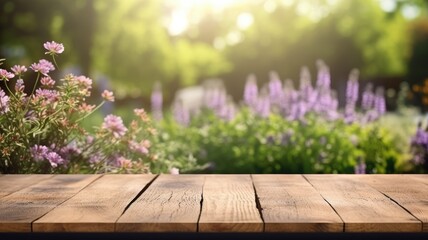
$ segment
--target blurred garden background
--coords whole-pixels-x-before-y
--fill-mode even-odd
[[[428,171],[428,135],[425,131],[428,106],[428,2],[422,0],[173,0],[0,0],[0,58],[8,59],[2,67],[9,68],[15,64],[30,65],[34,60],[43,57],[40,44],[49,40],[64,43],[66,49],[57,63],[62,66],[52,77],[60,78],[66,73],[82,74],[93,78],[94,93],[88,100],[93,103],[101,100],[99,96],[104,89],[114,90],[116,101],[104,104],[101,109],[83,122],[86,128],[101,124],[105,116],[111,113],[122,115],[124,122],[130,122],[133,108],[145,108],[150,114],[160,136],[152,142],[160,148],[158,157],[168,163],[152,171],[178,169],[182,172],[252,173],[419,173]],[[326,110],[316,104],[322,98],[306,99],[303,88],[308,78],[319,97],[323,95],[325,85],[330,102]],[[275,81],[279,80],[280,95],[297,94],[292,105],[283,106],[272,97]],[[384,99],[386,111],[382,107],[382,100],[364,105],[364,93]],[[307,104],[301,117],[290,117],[294,104],[301,113],[303,104]],[[257,106],[251,106],[251,89],[255,85]],[[358,79],[356,98],[350,93],[354,79]],[[262,109],[264,94],[269,102],[268,114]],[[373,117],[371,109],[377,109],[377,115]],[[354,121],[349,108],[356,113]],[[216,104],[225,105],[220,110]]]

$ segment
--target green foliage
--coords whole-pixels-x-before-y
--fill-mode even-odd
[[[113,86],[118,90],[118,95],[148,95],[153,84],[158,81],[167,84],[173,82],[177,87],[194,84],[200,79],[218,75],[230,69],[226,59],[209,45],[204,43],[190,43],[185,39],[171,39],[167,33],[158,14],[161,10],[161,2],[152,0],[142,1],[133,0],[127,1],[118,1],[97,1],[95,6],[97,14],[100,19],[95,36],[95,44],[91,52],[94,57],[94,65],[97,70],[106,74],[112,78]],[[173,95],[170,91],[166,91],[165,95]],[[135,86],[146,86],[136,88]]]
[[[394,173],[402,171],[400,163],[403,159],[398,147],[385,129],[376,123],[365,125],[356,124],[349,125],[340,120],[329,122],[320,117],[313,114],[308,116],[305,121],[288,121],[278,114],[271,114],[267,120],[255,116],[245,108],[230,122],[221,120],[208,111],[194,117],[189,127],[183,127],[170,120],[165,120],[159,127],[160,131],[166,136],[164,140],[172,142],[181,147],[168,149],[168,155],[175,156],[192,156],[198,159],[199,164],[212,164],[215,173],[354,173],[354,169],[362,160],[367,166],[367,173]]]

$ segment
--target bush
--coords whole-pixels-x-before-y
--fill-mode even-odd
[[[191,156],[197,159],[199,164],[206,164],[212,172],[219,173],[389,173],[400,172],[404,156],[387,131],[379,124],[379,120],[386,110],[382,87],[373,92],[373,87],[368,85],[362,95],[361,108],[357,110],[357,103],[359,95],[358,71],[353,70],[347,83],[345,109],[339,110],[336,94],[330,87],[330,77],[328,67],[320,61],[316,86],[312,87],[309,72],[306,68],[302,69],[299,89],[294,89],[292,82],[288,80],[282,83],[273,71],[268,85],[259,90],[254,76],[250,75],[244,90],[244,99],[239,107],[230,101],[223,87],[205,89],[202,108],[189,110],[180,100],[173,104],[172,114],[167,114],[158,126],[164,137],[157,140],[161,142],[174,142],[179,147],[166,150],[173,156]],[[154,113],[159,117],[160,104],[156,102],[152,103]],[[159,88],[153,94],[159,96]]]
[[[48,74],[57,68],[55,57],[64,51],[63,45],[53,42],[46,42],[44,46],[47,54],[51,55],[54,63],[43,59],[28,68],[37,73],[37,77],[33,84],[30,80],[23,81],[23,76],[28,67],[16,65],[10,71],[0,68],[0,80],[4,81],[8,94],[0,88],[0,173],[100,173],[111,172],[134,173],[149,173],[153,169],[167,169],[166,165],[158,156],[153,145],[153,139],[157,135],[149,117],[143,109],[134,109],[134,117],[128,126],[124,125],[121,117],[114,115],[105,116],[103,123],[90,132],[81,127],[81,123],[107,101],[114,101],[114,96],[112,92],[106,90],[102,93],[103,101],[97,106],[88,104],[86,100],[91,94],[92,80],[84,76],[67,75],[57,83]],[[16,77],[14,90],[10,90],[9,83]],[[32,89],[28,95],[24,89]]]

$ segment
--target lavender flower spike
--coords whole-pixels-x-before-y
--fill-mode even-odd
[[[258,91],[257,82],[256,78],[254,74],[250,74],[252,75],[249,75],[246,81],[244,92],[244,101],[247,106],[254,107],[257,101],[258,97]]]
[[[153,91],[151,95],[151,105],[153,117],[156,120],[161,120],[163,116],[162,115],[162,111],[163,97],[160,83],[156,83]]]
[[[386,110],[386,105],[384,95],[384,90],[382,87],[378,87],[376,90],[376,94],[374,100],[374,107],[376,111],[379,115],[380,116],[384,114],[385,114]]]
[[[321,60],[317,60],[316,64],[318,68],[317,82],[316,84],[318,88],[323,89],[329,89],[330,87],[331,82],[329,69],[327,65]]]
[[[275,104],[279,104],[281,101],[283,93],[282,84],[282,83],[277,73],[273,71],[271,71],[269,75],[270,75],[270,79],[268,87],[269,87],[269,95],[271,103]]]
[[[373,105],[375,97],[373,91],[373,84],[370,83],[366,85],[365,90],[363,93],[362,98],[361,106],[363,110],[367,111],[371,109]]]
[[[346,94],[347,105],[355,105],[358,99],[359,84],[358,82],[359,72],[357,69],[353,69],[350,74],[349,79],[347,83]]]

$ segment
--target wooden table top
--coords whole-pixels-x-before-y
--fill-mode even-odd
[[[0,175],[0,232],[264,232],[428,232],[428,175]]]

